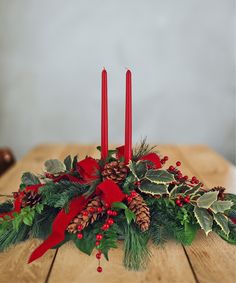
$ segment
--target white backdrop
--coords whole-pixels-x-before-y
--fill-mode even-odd
[[[110,143],[119,143],[123,142],[125,68],[129,67],[133,71],[134,129],[134,143],[142,136],[148,136],[151,143],[206,143],[235,162],[235,79],[234,32],[235,4],[234,0],[164,0],[151,0],[147,1],[129,0],[70,1],[52,0],[0,0],[0,146],[7,145],[12,147],[19,158],[36,144],[44,142],[62,142],[99,143],[100,135],[100,73],[103,66],[107,67],[109,78]]]

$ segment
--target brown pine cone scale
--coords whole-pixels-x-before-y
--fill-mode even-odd
[[[78,228],[80,225],[82,229],[83,229],[94,222],[100,217],[103,215],[105,210],[103,201],[101,199],[99,196],[95,196],[90,200],[85,208],[73,219],[69,225],[68,224],[67,231],[70,233],[76,233],[78,232]]]
[[[128,172],[129,168],[126,166],[124,162],[117,161],[113,161],[106,164],[105,165],[102,171],[102,175],[104,179],[108,179],[113,181],[116,183],[120,183],[126,179]]]
[[[148,230],[150,226],[150,211],[147,205],[143,199],[141,195],[137,194],[137,195],[132,198],[132,199],[128,204],[129,209],[133,212],[135,213],[136,217],[135,221],[139,226],[142,232],[144,232]]]
[[[215,186],[217,187],[213,187],[210,191],[218,191],[219,192],[218,195],[218,199],[223,200],[224,200],[225,196],[224,192],[225,192],[226,189],[224,187],[220,186]]]
[[[23,197],[21,207],[23,208],[27,206],[28,206],[32,207],[41,202],[42,198],[41,194],[38,193],[34,191],[27,191],[29,192],[24,192],[25,196]]]

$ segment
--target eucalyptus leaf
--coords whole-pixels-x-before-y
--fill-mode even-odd
[[[165,184],[174,181],[174,176],[172,174],[165,170],[148,170],[145,177],[150,181],[157,184]]]
[[[60,160],[54,159],[50,159],[52,160],[47,160],[44,165],[45,165],[45,168],[46,172],[53,174],[55,174],[63,172],[66,170],[66,167],[64,163],[63,164]]]
[[[23,174],[21,178],[23,184],[29,186],[33,185],[40,184],[40,181],[38,177],[32,173],[28,172],[27,172],[23,173]]]
[[[197,200],[197,206],[201,208],[207,208],[207,209],[217,200],[218,192],[219,191],[215,191],[211,192],[212,191],[205,193],[200,197]]]
[[[228,222],[228,218],[222,214],[220,213],[216,213],[218,214],[213,214],[214,219],[216,223],[220,226],[223,232],[227,235],[228,235],[230,231],[229,229]]]
[[[212,204],[210,208],[211,208],[211,209],[214,213],[218,213],[221,212],[221,213],[225,212],[225,211],[230,209],[232,207],[233,203],[232,201],[223,201],[219,200],[217,201],[216,201]]]
[[[154,195],[159,195],[166,194],[168,193],[167,189],[167,185],[163,184],[159,184],[153,183],[147,180],[143,180],[145,181],[142,181],[139,189],[141,192]]]
[[[197,207],[196,205],[194,208],[194,214],[199,224],[205,232],[207,236],[209,232],[212,231],[213,222],[213,218],[207,210],[207,209]]]

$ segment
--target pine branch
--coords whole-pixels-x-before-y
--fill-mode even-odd
[[[140,145],[136,146],[133,151],[133,159],[134,161],[138,161],[141,157],[147,154],[152,152],[156,153],[157,151],[155,150],[156,146],[155,144],[155,146],[151,146],[148,144],[147,143],[147,139],[145,136],[145,138],[141,140]]]
[[[13,205],[12,201],[9,200],[1,204],[0,205],[0,213],[9,212],[13,209]]]

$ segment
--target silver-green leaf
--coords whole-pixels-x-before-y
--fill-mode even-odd
[[[207,236],[209,232],[212,231],[213,222],[213,218],[207,210],[203,208],[200,208],[196,206],[194,208],[194,214],[199,224],[205,232]]]
[[[220,226],[223,232],[227,235],[228,235],[230,231],[229,229],[228,222],[228,218],[222,214],[220,213],[216,213],[218,214],[213,214],[214,219],[216,223]]]
[[[45,168],[46,172],[53,174],[56,174],[66,171],[66,167],[64,163],[59,160],[55,159],[50,159],[52,160],[47,160],[44,165],[45,165]]]
[[[205,193],[200,197],[197,199],[197,206],[201,208],[207,208],[207,209],[217,200],[218,192],[219,191],[212,191],[214,192],[209,192]]]
[[[215,213],[220,213],[218,212],[222,213],[231,208],[233,204],[233,202],[231,201],[223,201],[219,200],[217,201],[216,201],[212,204],[210,208],[211,208],[211,210]]]

